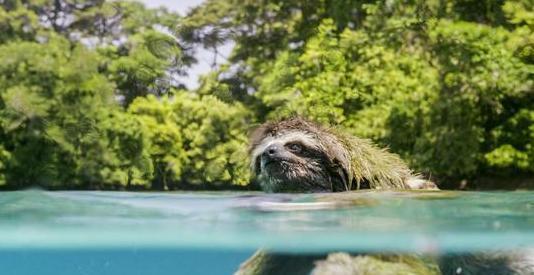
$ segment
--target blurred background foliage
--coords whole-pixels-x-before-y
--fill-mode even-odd
[[[247,131],[266,120],[299,115],[342,128],[353,134],[371,139],[405,158],[414,169],[437,181],[445,188],[458,188],[460,182],[468,188],[498,187],[482,179],[530,179],[534,178],[534,3],[529,0],[474,1],[470,0],[428,0],[359,1],[337,0],[265,0],[259,1],[207,0],[184,17],[163,8],[149,9],[134,1],[75,0],[0,0],[0,162],[0,188],[17,189],[36,185],[52,189],[205,189],[238,188],[251,182],[247,164]],[[179,80],[195,62],[195,51],[201,47],[216,52],[230,42],[235,46],[227,60],[202,77],[199,88],[189,89]]]

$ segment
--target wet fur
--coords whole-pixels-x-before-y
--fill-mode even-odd
[[[307,191],[311,192],[324,191],[332,192],[354,190],[366,188],[375,189],[436,189],[435,185],[422,179],[413,173],[397,155],[375,146],[368,140],[355,137],[345,134],[333,128],[326,128],[301,118],[293,118],[274,122],[269,122],[257,128],[252,134],[250,140],[251,169],[266,192]],[[280,164],[282,173],[276,173],[263,169],[260,164],[262,152],[271,144],[277,143],[284,144],[290,142],[297,142],[303,145],[310,153],[303,156],[296,156]]]

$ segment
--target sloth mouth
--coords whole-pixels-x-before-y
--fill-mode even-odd
[[[295,163],[289,158],[284,158],[278,157],[276,158],[262,158],[261,160],[261,164],[263,167],[272,166],[281,166]]]
[[[289,163],[288,161],[282,160],[268,160],[264,162],[263,163],[263,168],[273,169],[274,168],[280,168],[285,164]]]
[[[304,172],[303,167],[297,162],[289,160],[284,160],[276,159],[274,160],[263,160],[261,168],[261,177],[268,189],[272,192],[327,192],[331,191],[331,188],[327,178],[316,170],[317,173],[311,173],[314,171],[308,171],[309,173]]]
[[[262,171],[273,176],[281,176],[287,173],[287,171],[292,169],[291,167],[294,163],[293,161],[287,160],[275,159],[277,160],[267,160],[262,163]]]

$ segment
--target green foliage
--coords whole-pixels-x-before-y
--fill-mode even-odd
[[[485,159],[490,167],[495,167],[506,173],[511,174],[518,168],[525,171],[534,172],[534,144],[534,111],[525,109],[521,110],[491,131],[492,150],[484,155]]]
[[[495,176],[532,176],[534,172],[534,100],[533,92],[534,40],[533,4],[526,0],[472,1],[415,1],[277,0],[259,1],[207,0],[184,18],[165,9],[148,9],[135,1],[73,0],[0,0],[0,172],[0,187],[20,188],[37,184],[48,188],[165,189],[225,187],[232,185],[247,185],[249,178],[246,156],[246,133],[254,125],[265,120],[298,114],[322,122],[340,126],[352,134],[372,139],[398,153],[416,169],[442,180]],[[236,44],[227,62],[203,77],[200,88],[187,92],[176,77],[185,74],[194,61],[192,54],[198,46],[215,51],[230,40]]]
[[[3,88],[0,93],[3,107],[0,119],[5,148],[10,152],[6,175],[9,184],[24,186],[38,184],[51,187],[60,186],[125,185],[146,184],[150,170],[142,160],[144,137],[140,136],[139,129],[130,119],[121,114],[117,104],[113,100],[114,84],[97,72],[102,58],[80,45],[72,44],[60,37],[51,36],[47,44],[31,42],[10,43],[0,46],[1,57],[4,61],[0,66],[0,83]]]
[[[108,53],[112,59],[108,68],[113,80],[117,85],[123,98],[123,102],[127,105],[133,101],[136,97],[143,96],[150,94],[162,95],[167,93],[170,88],[169,80],[167,76],[170,72],[169,68],[180,60],[181,52],[172,36],[152,30],[140,34],[132,35],[128,43],[121,48]]]
[[[252,106],[260,120],[283,117],[298,114],[325,123],[340,125],[351,133],[376,140],[407,159],[413,167],[438,179],[460,179],[488,175],[532,175],[532,126],[531,111],[534,107],[532,99],[533,26],[531,1],[394,1],[367,3],[336,1],[272,1],[234,5],[229,1],[208,1],[188,16],[182,27],[184,39],[206,45],[218,39],[202,39],[202,35],[216,35],[216,27],[234,29],[234,37],[221,35],[220,40],[234,39],[236,46],[230,59],[232,66],[222,66],[215,78],[206,78],[199,92],[221,96],[229,95]],[[308,3],[314,6],[314,10],[306,9]],[[219,12],[210,12],[216,5]],[[277,27],[282,21],[285,27]],[[232,11],[220,12],[226,8]]]
[[[249,120],[249,112],[240,104],[231,105],[223,102],[212,96],[199,97],[185,92],[177,92],[174,97],[158,99],[152,96],[137,99],[129,108],[130,113],[135,114],[145,127],[152,142],[150,153],[156,168],[156,184],[158,188],[177,188],[181,185],[222,184],[231,184],[244,185],[248,183],[249,177],[246,158],[247,138],[245,134]]]
[[[181,48],[171,30],[180,17],[163,9],[145,9],[142,4],[128,1],[14,1],[0,1],[0,57],[3,61],[0,65],[0,183],[4,188],[18,188],[37,185],[49,188],[162,189],[188,187],[203,184],[247,184],[248,170],[243,160],[246,155],[246,127],[250,113],[240,104],[227,104],[211,96],[200,97],[182,92],[169,97],[180,84],[174,81],[175,76],[182,73],[190,58]],[[122,108],[135,101],[128,109]]]
[[[161,189],[166,189],[181,179],[185,164],[187,160],[185,156],[186,153],[183,147],[183,136],[182,131],[176,123],[177,117],[173,109],[170,101],[166,98],[159,100],[152,96],[148,96],[150,97],[137,99],[129,108],[129,113],[134,114],[141,125],[145,134],[150,141],[150,146],[148,150],[155,169],[153,188]]]

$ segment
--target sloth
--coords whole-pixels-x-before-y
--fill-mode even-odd
[[[276,122],[268,122],[257,128],[251,135],[249,152],[251,160],[251,168],[263,190],[270,192],[336,192],[363,189],[438,189],[435,184],[422,178],[411,171],[398,155],[391,153],[384,149],[380,149],[367,140],[348,135],[331,128],[325,128],[304,119],[296,117]]]
[[[365,189],[438,189],[434,183],[424,179],[409,169],[399,156],[377,147],[367,140],[348,135],[332,128],[326,128],[307,120],[297,117],[279,121],[265,123],[251,133],[249,151],[252,171],[264,191],[271,192],[338,192]],[[315,275],[332,274],[422,274],[529,274],[534,274],[534,250],[504,252],[448,255],[436,258],[418,255],[329,253],[322,255],[303,255],[274,253],[260,250],[242,264],[236,274],[311,274]]]

